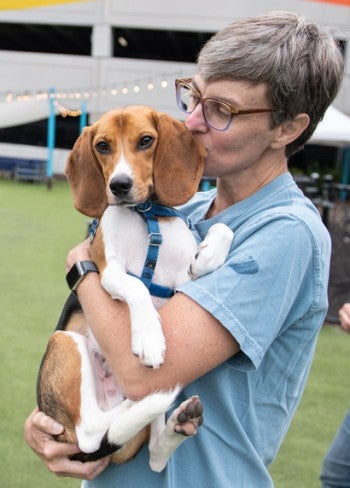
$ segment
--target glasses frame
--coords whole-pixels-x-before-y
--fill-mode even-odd
[[[193,78],[180,78],[175,80],[176,95],[177,101],[178,106],[181,111],[189,115],[194,111],[199,104],[201,104],[203,116],[205,121],[208,126],[218,131],[223,131],[227,130],[235,116],[248,114],[267,113],[272,113],[276,111],[272,109],[263,108],[263,109],[258,108],[246,109],[240,110],[233,106],[229,103],[219,98],[211,97],[203,97],[199,90],[193,86]],[[229,120],[227,124],[224,129],[219,129],[211,124],[207,119],[204,108],[204,105],[207,100],[217,102],[224,106],[230,112],[230,116]],[[197,101],[191,111],[187,111],[182,108],[180,101],[180,89],[181,85],[187,87],[190,91],[194,93],[197,99]]]

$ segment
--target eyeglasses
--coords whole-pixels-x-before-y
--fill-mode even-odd
[[[260,113],[271,113],[275,111],[271,109],[249,109],[239,110],[228,103],[217,98],[203,98],[199,90],[194,87],[191,78],[186,78],[184,79],[176,79],[175,82],[177,103],[181,111],[187,114],[190,114],[194,111],[198,104],[202,105],[203,116],[208,126],[216,130],[221,131],[227,130],[233,118],[238,115]]]

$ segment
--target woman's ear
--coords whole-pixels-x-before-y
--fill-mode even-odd
[[[100,217],[103,213],[108,204],[107,202],[105,182],[104,178],[93,149],[93,140],[95,133],[95,128],[93,126],[84,128],[83,132],[76,141],[70,154],[67,162],[65,171],[72,190],[74,204],[76,209],[85,215],[92,217]]]
[[[161,114],[158,118],[157,128],[158,134],[158,142],[154,164],[153,173],[153,179],[156,196],[160,203],[169,206],[175,206],[180,205],[188,201],[196,193],[202,175],[204,158],[206,152],[204,148],[192,135],[181,122],[165,114]]]
[[[293,120],[287,120],[283,122],[276,127],[276,132],[275,136],[272,141],[271,146],[272,148],[277,149],[286,146],[295,140],[305,131],[308,126],[310,122],[310,118],[308,114],[304,113],[300,113],[295,116]]]

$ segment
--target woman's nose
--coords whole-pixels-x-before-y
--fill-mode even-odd
[[[185,125],[187,129],[191,132],[205,132],[209,129],[203,115],[202,105],[199,103],[191,114],[187,115],[187,116],[185,120]]]

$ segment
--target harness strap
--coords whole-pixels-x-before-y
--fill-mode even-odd
[[[174,208],[163,205],[155,202],[150,199],[147,201],[132,208],[136,211],[143,217],[146,222],[148,218],[149,219],[155,219],[158,217],[177,217],[183,219],[188,225],[188,220],[181,212]]]
[[[162,298],[171,298],[174,294],[174,290],[169,287],[168,287],[151,282],[148,288],[150,294],[155,297]],[[127,274],[143,281],[140,276],[138,276],[130,272],[127,273]]]
[[[99,224],[99,220],[98,218],[94,218],[91,222],[89,222],[88,230],[88,234],[90,242],[90,244],[92,243],[95,237]]]
[[[162,244],[162,236],[159,228],[158,217],[178,217],[185,221],[188,226],[190,226],[188,221],[179,211],[174,208],[162,205],[151,200],[148,200],[143,203],[131,208],[139,214],[144,220],[147,226],[149,237],[149,244],[147,253],[141,276],[128,272],[129,275],[139,278],[147,288],[152,296],[163,298],[169,298],[174,295],[174,291],[169,287],[167,287],[153,283],[154,273],[158,258],[160,245]],[[94,219],[90,224],[89,228],[90,242],[94,239],[99,223],[99,219]]]
[[[141,275],[139,278],[148,289],[151,295],[163,298],[168,298],[174,295],[174,291],[170,288],[155,284],[152,282],[159,253],[159,248],[162,243],[162,236],[159,229],[158,217],[178,217],[183,219],[187,224],[187,221],[179,211],[173,208],[162,205],[151,200],[149,200],[144,203],[134,207],[134,210],[143,218],[146,223],[149,236],[149,245],[145,261]]]

